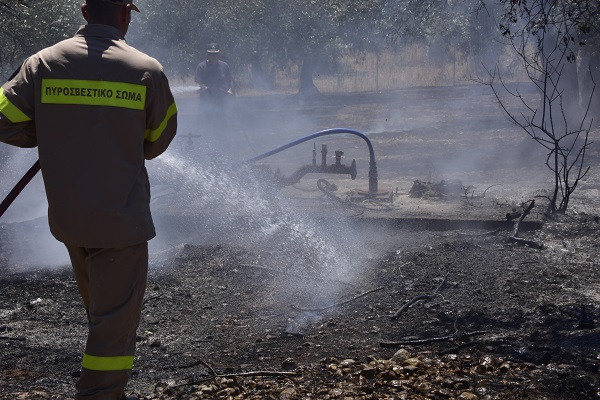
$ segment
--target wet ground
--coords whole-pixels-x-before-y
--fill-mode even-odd
[[[409,399],[432,398],[493,399],[600,399],[600,356],[598,263],[600,230],[597,171],[586,177],[568,215],[542,224],[543,194],[549,178],[541,155],[502,117],[489,94],[476,87],[410,89],[391,95],[327,96],[313,103],[290,98],[238,98],[237,146],[216,140],[208,150],[201,137],[181,138],[173,144],[176,150],[149,167],[153,182],[153,208],[159,235],[151,244],[151,270],[138,339],[138,355],[129,391],[148,399]],[[79,364],[87,325],[67,261],[50,267],[22,255],[40,252],[47,230],[44,218],[0,225],[0,399],[70,399]],[[307,174],[296,185],[272,191],[265,182],[226,172],[231,160],[244,160],[317,130],[341,125],[363,131],[371,138],[377,156],[380,188],[394,192],[393,202],[346,202],[349,191],[367,188],[368,153],[361,139],[336,137],[316,142],[318,158],[322,143],[329,146],[328,164],[334,149],[344,150],[344,164],[356,158],[359,173],[355,181],[340,175]],[[313,142],[265,160],[264,164],[286,176],[312,160]],[[415,179],[431,182],[457,181],[474,191],[447,196],[409,197]],[[530,244],[509,242],[514,229],[504,215],[532,198],[539,203],[523,223],[520,236]],[[190,96],[181,96],[182,135],[198,127],[189,108]],[[321,177],[339,188],[325,193],[316,186]],[[599,152],[593,147],[590,160],[594,163]]]

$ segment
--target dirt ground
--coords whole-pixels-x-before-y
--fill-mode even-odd
[[[519,151],[527,153],[517,131],[503,120],[489,95],[472,88],[408,90],[399,94],[325,98],[319,104],[295,105],[301,113],[293,113],[276,101],[267,104],[254,99],[255,110],[244,117],[275,121],[274,114],[291,113],[270,129],[256,125],[244,135],[266,132],[248,149],[252,156],[296,136],[277,130],[295,118],[311,122],[297,125],[304,133],[339,125],[369,131],[379,158],[380,186],[398,190],[393,204],[369,202],[353,207],[318,193],[299,202],[289,198],[289,191],[245,197],[239,182],[226,184],[225,179],[206,182],[211,175],[186,166],[187,179],[153,203],[159,236],[171,239],[151,252],[151,268],[138,337],[137,357],[128,392],[147,399],[600,399],[600,278],[597,272],[600,251],[599,184],[596,170],[585,179],[568,215],[541,222],[542,201],[534,196],[547,189],[547,175],[534,152],[517,163]],[[43,232],[46,219],[40,218],[0,226],[0,399],[72,399],[86,333],[86,320],[69,267],[24,266],[15,261],[19,251],[36,248],[35,236],[13,245],[14,232]],[[414,180],[458,179],[481,192],[493,185],[483,198],[409,198],[408,191]],[[532,242],[528,245],[508,241],[514,226],[503,217],[517,204],[535,198],[539,205],[523,224],[520,236]],[[361,141],[347,139],[335,143],[360,165],[358,181],[339,180],[338,200],[348,184],[365,188],[365,156]],[[310,160],[311,144],[300,153],[278,158],[272,163],[286,172]],[[302,193],[314,185],[319,176],[307,176],[294,188]],[[157,188],[173,175],[158,169]],[[404,210],[419,213],[420,218],[401,219]],[[592,147],[589,160],[596,165],[598,148]],[[202,182],[204,193],[189,192]]]

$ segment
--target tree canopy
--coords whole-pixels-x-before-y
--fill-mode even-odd
[[[211,42],[219,42],[233,70],[250,67],[256,72],[268,68],[299,66],[301,88],[310,90],[312,72],[321,68],[335,68],[341,54],[366,51],[378,53],[385,49],[394,50],[417,42],[431,48],[431,55],[447,61],[457,50],[467,55],[491,51],[495,56],[501,43],[493,38],[499,29],[513,29],[509,22],[523,19],[526,12],[534,16],[533,0],[330,0],[290,0],[286,2],[271,0],[208,0],[201,2],[174,0],[137,0],[142,13],[134,13],[127,39],[130,43],[158,59],[164,65],[170,76],[189,77],[204,56],[206,45]],[[28,55],[44,47],[70,36],[83,21],[79,8],[80,0],[53,1],[49,0],[0,0],[0,67],[4,72],[11,71]],[[567,0],[571,10],[569,16],[577,25],[581,34],[577,39],[589,45],[597,43],[600,33],[597,0]],[[549,3],[553,0],[535,0]]]
[[[18,67],[23,60],[31,54],[68,37],[72,35],[83,20],[80,15],[79,2],[72,0],[67,0],[58,2],[50,0],[38,0],[34,1],[22,0],[1,0],[0,5],[0,68],[6,78]]]

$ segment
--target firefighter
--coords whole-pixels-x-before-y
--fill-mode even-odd
[[[206,60],[200,62],[196,69],[195,78],[196,83],[200,86],[201,93],[207,93],[211,98],[221,100],[226,96],[234,95],[234,86],[232,77],[229,66],[227,63],[219,59],[221,51],[217,43],[210,43],[207,48],[206,53]]]
[[[220,158],[219,151],[229,153],[228,148],[235,144],[235,139],[231,134],[230,120],[235,114],[233,107],[233,100],[235,96],[233,79],[228,64],[220,59],[221,51],[218,43],[210,43],[206,50],[206,58],[197,65],[195,76],[195,80],[199,87],[200,97],[198,101],[199,110],[197,116],[199,126],[203,126],[203,149],[209,150],[209,158]]]
[[[88,0],[80,7],[86,23],[74,36],[29,57],[13,77],[0,88],[0,141],[20,147],[37,147],[48,203],[48,216],[51,233],[68,249],[77,284],[88,318],[88,334],[75,396],[77,400],[118,400],[134,398],[124,395],[134,361],[134,350],[148,268],[148,240],[156,236],[150,212],[150,190],[145,161],[156,157],[165,151],[176,134],[177,110],[167,79],[159,62],[129,46],[124,39],[130,23],[132,10],[140,12],[131,0]]]

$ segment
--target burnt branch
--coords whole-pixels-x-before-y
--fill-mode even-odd
[[[19,337],[1,336],[0,335],[0,340],[7,340],[22,341],[26,341],[26,338],[24,337],[19,336]]]
[[[449,272],[444,277],[442,281],[438,286],[431,294],[427,295],[422,295],[416,296],[411,299],[404,304],[401,308],[396,311],[394,315],[390,319],[394,320],[398,319],[400,315],[414,304],[419,301],[427,301],[437,296],[442,289],[446,282]]]
[[[214,380],[218,378],[252,377],[259,376],[273,376],[277,377],[282,376],[297,376],[298,373],[291,371],[252,371],[235,373],[223,374],[218,374],[209,364],[202,360],[196,360],[198,361],[189,367],[198,365],[200,364],[206,367],[210,372],[211,376],[204,378],[184,383],[179,384],[172,387],[181,387],[195,385],[203,383]]]
[[[509,242],[524,246],[526,246],[537,249],[544,249],[544,244],[533,241],[512,236],[508,238]]]
[[[415,345],[426,344],[430,343],[464,338],[468,338],[489,333],[489,331],[474,331],[460,334],[456,333],[451,335],[421,339],[408,340],[400,341],[386,341],[380,342],[380,346],[386,348],[393,348],[406,345]]]
[[[534,207],[535,205],[535,200],[530,200],[528,205],[525,208],[524,205],[527,203],[523,203],[522,207],[523,207],[523,211],[521,212],[519,217],[517,221],[515,223],[513,233],[513,237],[518,237],[519,235],[520,225],[522,221],[526,218]]]

